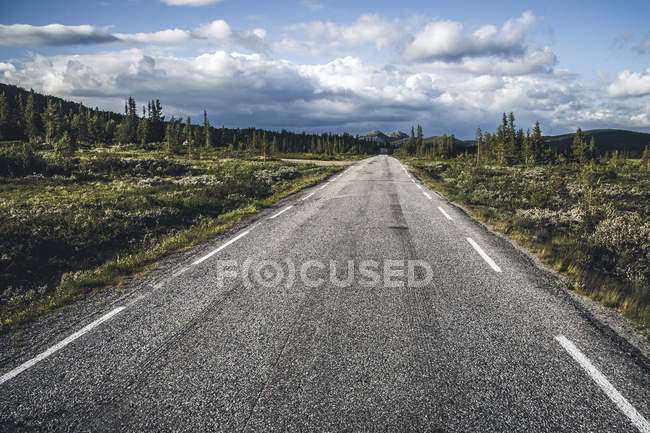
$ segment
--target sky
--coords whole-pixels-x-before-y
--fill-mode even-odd
[[[191,116],[199,122],[205,109],[213,125],[316,132],[348,132],[358,135],[373,129],[410,131],[411,125],[422,124],[426,136],[453,132],[458,138],[472,139],[477,127],[494,132],[503,112],[514,112],[518,127],[531,128],[538,119],[545,135],[566,133],[577,129],[616,128],[650,132],[650,1],[603,2],[557,1],[385,1],[294,0],[284,1],[222,0],[24,0],[0,3],[0,81],[105,109],[122,111],[125,99],[132,95],[140,106],[152,99],[160,99],[167,118]]]

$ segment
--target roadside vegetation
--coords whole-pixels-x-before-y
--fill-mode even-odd
[[[343,168],[280,160],[276,156],[310,159],[352,159],[376,152],[374,145],[347,135],[310,135],[249,129],[211,128],[206,115],[202,126],[176,120],[164,121],[160,101],[151,101],[141,117],[136,115],[135,102],[129,97],[125,115],[118,115],[12,88],[12,94],[0,93],[0,148],[0,332],[15,327],[29,319],[65,305],[107,286],[119,286],[124,277],[143,271],[166,255],[183,250],[223,231],[237,221],[288,195],[322,180]]]
[[[536,253],[543,262],[570,277],[570,288],[619,311],[639,324],[643,333],[649,338],[650,320],[650,146],[636,158],[623,158],[618,151],[602,152],[595,141],[587,142],[581,130],[576,131],[571,149],[561,151],[545,144],[538,124],[528,134],[514,128],[514,114],[505,117],[496,134],[477,132],[477,146],[472,151],[455,149],[452,141],[443,137],[429,145],[424,145],[421,134],[413,137],[398,153],[429,185],[469,209],[472,214]]]

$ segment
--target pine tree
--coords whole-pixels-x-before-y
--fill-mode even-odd
[[[546,158],[544,146],[542,137],[541,128],[538,120],[535,125],[532,136],[532,146],[534,154],[535,163],[544,163]]]
[[[515,127],[515,122],[514,113],[510,112],[507,120],[507,124],[505,127],[505,133],[504,156],[504,162],[512,163],[516,162],[518,154],[517,150],[517,141]]]
[[[271,156],[277,153],[278,151],[278,140],[276,135],[273,136],[272,144],[270,150],[270,154]]]
[[[648,173],[650,173],[650,145],[649,143],[644,150],[641,158],[641,162],[640,166],[641,170],[645,170]]]
[[[535,154],[534,143],[530,133],[530,130],[528,129],[525,136],[523,140],[522,151],[522,157],[525,164],[529,166],[534,165],[536,161]]]
[[[125,116],[118,126],[117,131],[117,138],[120,144],[135,143],[137,139],[138,118],[136,110],[136,105],[135,100],[130,96],[125,104]]]
[[[162,114],[162,107],[160,102],[157,98],[155,101],[151,100],[148,104],[149,118],[150,122],[151,134],[151,142],[160,142],[165,139],[165,135],[166,129],[164,123],[164,117]]]
[[[104,139],[106,144],[110,144],[114,142],[116,134],[117,125],[114,119],[109,119],[106,123],[104,129]]]
[[[588,155],[589,159],[592,159],[596,158],[597,155],[596,150],[596,146],[595,137],[593,136],[592,135],[588,149]]]
[[[483,139],[483,134],[481,128],[479,127],[481,126],[477,127],[476,135],[477,151],[477,158],[476,160],[477,164],[480,164],[482,156],[482,151],[484,151],[483,146],[484,148]]]
[[[418,124],[417,127],[417,136],[416,140],[417,144],[417,153],[420,155],[424,155],[425,151],[425,146],[424,141],[423,130],[422,126]]]
[[[415,131],[413,126],[411,126],[411,131],[409,139],[407,143],[406,149],[406,153],[409,155],[413,155],[415,153],[416,149],[416,144]]]
[[[77,143],[74,137],[69,134],[68,131],[64,131],[62,136],[54,145],[54,149],[56,154],[60,156],[70,156],[74,154],[77,149]]]
[[[204,125],[203,123],[204,143],[205,147],[208,148],[212,146],[211,127],[209,121],[207,117],[207,113],[204,109]]]
[[[191,122],[190,116],[187,116],[185,125],[183,131],[183,136],[184,142],[187,146],[188,157],[192,158],[193,148],[193,138]]]
[[[578,128],[573,140],[572,150],[573,156],[576,162],[580,164],[584,164],[588,159],[587,151],[588,151],[586,142],[583,131],[579,128]]]
[[[498,127],[497,132],[498,149],[497,151],[499,164],[504,165],[506,161],[507,153],[508,131],[508,121],[505,111],[502,117],[502,124]]]
[[[143,146],[148,142],[151,134],[151,130],[150,123],[149,119],[144,116],[139,119],[137,130],[137,138],[139,143]]]
[[[262,135],[261,145],[261,149],[263,156],[263,161],[266,162],[267,150],[267,141],[266,132],[263,132]]]
[[[35,95],[32,89],[27,98],[27,99],[24,111],[25,127],[26,135],[30,142],[36,141],[40,135],[40,130],[37,118],[38,115],[37,110],[35,103]]]
[[[165,140],[167,147],[168,153],[172,154],[177,154],[179,151],[178,128],[179,129],[176,121],[173,115],[166,127],[165,134]]]
[[[58,108],[54,103],[52,99],[48,97],[45,111],[42,115],[43,122],[45,131],[45,141],[50,144],[57,139],[62,128],[62,120],[59,113]]]

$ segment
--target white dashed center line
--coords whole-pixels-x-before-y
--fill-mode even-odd
[[[302,198],[302,201],[304,201],[308,199],[314,195],[316,193],[312,193],[306,196],[307,197]]]
[[[554,337],[558,342],[569,354],[586,372],[591,378],[616,405],[630,420],[641,433],[650,433],[650,424],[614,387],[609,381],[572,342],[562,335],[559,335]]]
[[[502,272],[501,268],[490,258],[476,242],[472,239],[468,237],[467,240],[472,246],[481,256],[490,266],[494,271],[499,273]]]
[[[293,205],[291,205],[274,215],[268,218],[269,219],[274,219],[279,216],[293,207]]]
[[[422,193],[430,200],[432,200],[432,198],[428,193],[424,192]]]
[[[228,246],[245,236],[249,233],[249,231],[245,231],[239,235],[222,245],[216,249],[205,256],[192,263],[192,265],[197,265],[201,263],[219,252]],[[285,209],[286,210],[289,208]]]
[[[453,219],[450,216],[442,207],[438,206],[438,210],[449,220],[451,221]]]

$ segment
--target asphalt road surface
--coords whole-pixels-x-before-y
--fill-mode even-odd
[[[5,335],[0,369],[0,430],[109,431],[448,431],[650,432],[650,372],[647,358],[595,322],[558,289],[554,278],[505,240],[493,234],[415,179],[395,158],[380,156],[358,162],[330,180],[293,196],[223,236],[183,254],[163,273],[153,273],[138,289],[103,295],[65,310],[35,326],[36,331],[21,333],[23,340]],[[348,262],[352,263],[352,282],[346,283]]]

